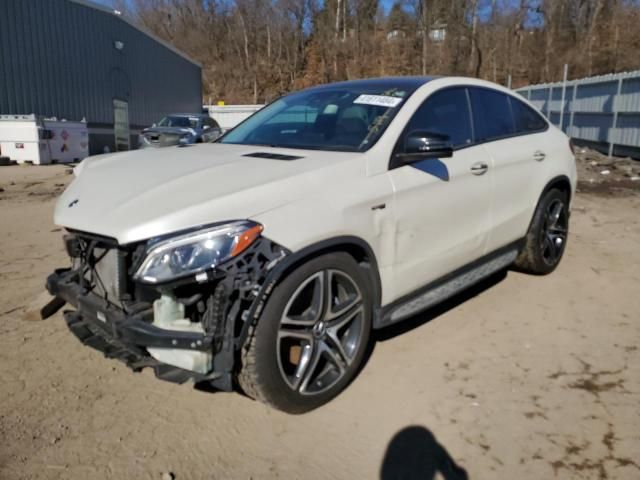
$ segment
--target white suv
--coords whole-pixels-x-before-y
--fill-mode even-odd
[[[46,285],[55,298],[42,312],[47,317],[69,301],[77,310],[64,313],[69,328],[85,343],[127,363],[134,371],[151,366],[159,378],[179,382],[207,382],[220,389],[241,388],[246,394],[290,413],[304,412],[329,401],[350,382],[362,362],[371,331],[405,319],[445,299],[494,272],[512,265],[535,274],[547,274],[557,266],[566,245],[570,202],[576,186],[575,162],[568,138],[519,96],[493,83],[467,78],[406,77],[363,80],[324,85],[285,96],[250,117],[215,143],[113,154],[86,160],[76,168],[76,178],[57,202],[55,222],[68,230],[65,240],[72,266],[52,273]]]

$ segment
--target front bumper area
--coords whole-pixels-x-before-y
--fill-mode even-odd
[[[216,380],[221,374],[212,373],[205,375],[161,363],[150,356],[146,351],[145,347],[153,347],[205,351],[213,351],[213,338],[207,335],[193,332],[166,330],[155,327],[135,313],[128,314],[94,293],[86,292],[78,282],[78,272],[70,269],[61,269],[56,271],[47,278],[46,285],[48,292],[74,306],[78,311],[65,311],[64,317],[68,327],[75,336],[84,344],[100,351],[108,358],[118,359],[135,371],[148,367],[152,368],[158,378],[176,383],[184,383],[190,380],[195,382]]]

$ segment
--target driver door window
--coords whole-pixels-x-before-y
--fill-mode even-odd
[[[454,148],[470,145],[473,141],[473,132],[470,109],[466,88],[453,88],[437,92],[427,99],[418,109],[407,125],[405,133],[415,130],[423,130],[429,132],[448,136]]]

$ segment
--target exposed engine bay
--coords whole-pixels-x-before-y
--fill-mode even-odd
[[[239,255],[213,268],[197,274],[155,285],[134,280],[134,275],[147,255],[147,242],[121,246],[113,239],[71,231],[65,238],[65,244],[72,263],[71,268],[58,270],[47,279],[47,288],[55,298],[53,307],[43,309],[43,317],[50,316],[64,304],[61,299],[75,306],[78,310],[65,312],[65,319],[72,332],[84,343],[101,351],[108,357],[120,359],[136,371],[151,366],[159,378],[180,383],[190,380],[197,382],[208,381],[216,388],[231,391],[237,353],[246,340],[252,323],[257,319],[276,278],[275,267],[289,252],[284,248],[261,236]]]

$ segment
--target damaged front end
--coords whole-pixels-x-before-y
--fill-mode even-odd
[[[290,252],[259,234],[262,229],[253,224],[236,234],[234,230],[220,231],[222,226],[129,245],[119,245],[116,240],[78,232],[71,232],[65,236],[66,249],[72,260],[71,268],[57,270],[47,278],[47,290],[56,297],[49,308],[43,309],[43,316],[50,316],[66,302],[74,306],[77,311],[66,311],[64,316],[70,330],[85,344],[103,352],[106,357],[121,360],[136,372],[151,366],[158,378],[178,383],[189,381],[210,383],[214,388],[232,390],[235,362],[240,348],[245,344],[251,326],[257,319],[276,279],[276,265]],[[183,239],[202,237],[196,246]]]

